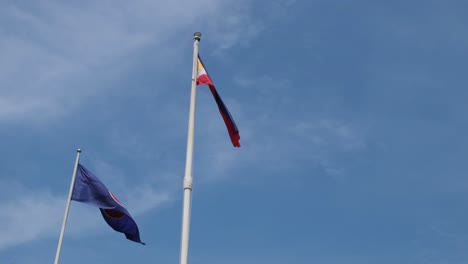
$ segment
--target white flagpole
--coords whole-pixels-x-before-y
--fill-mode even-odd
[[[70,186],[69,194],[66,205],[62,226],[56,253],[55,260],[54,264],[58,264],[60,255],[63,238],[68,216],[73,190],[74,188],[76,175],[80,157],[81,150],[77,148],[77,153],[76,160],[72,176],[72,178]]]
[[[196,83],[198,64],[198,47],[201,36],[201,32],[195,32],[194,37],[193,69],[192,75],[191,92],[189,116],[187,144],[186,161],[185,173],[183,186],[184,191],[182,224],[180,258],[180,264],[187,264],[188,254],[189,233],[190,223],[191,203],[192,181],[193,183],[192,172],[193,151],[194,139],[194,129],[195,109],[196,87]]]

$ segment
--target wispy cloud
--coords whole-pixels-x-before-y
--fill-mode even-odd
[[[236,45],[248,46],[250,41],[257,36],[264,26],[261,21],[252,19],[252,17],[249,13],[249,9],[248,5],[239,5],[239,7],[233,10],[234,12],[220,19],[219,22],[222,26],[213,24],[208,26],[208,34],[212,35],[215,39],[215,43],[217,43],[217,48],[213,50],[213,54],[220,55],[225,51]],[[245,21],[249,21],[248,25]]]
[[[179,34],[197,25],[192,31],[206,29],[208,34],[219,35],[222,43],[219,49],[227,49],[240,40],[237,36],[239,31],[252,31],[249,17],[243,13],[249,6],[229,1],[204,0],[196,2],[182,0],[158,2],[144,1],[83,2],[79,5],[55,1],[28,6],[12,2],[4,5],[0,11],[1,20],[0,33],[0,55],[3,59],[0,63],[0,101],[4,102],[0,108],[0,120],[10,120],[18,118],[34,119],[61,116],[71,110],[76,109],[83,98],[108,90],[111,86],[105,84],[106,80],[111,80],[117,77],[125,67],[132,63],[132,59],[141,49],[151,47],[152,50],[159,50],[157,56],[160,61],[167,61],[170,56],[177,56],[175,50],[179,46],[170,44],[180,39]],[[160,68],[162,77],[165,71]],[[178,59],[171,57],[174,62]]]
[[[3,193],[9,193],[8,198],[4,197],[0,206],[0,232],[3,234],[0,237],[0,249],[3,249],[38,239],[54,237],[58,237],[63,218],[66,200],[66,195],[57,195],[47,190],[31,190],[19,184],[5,183],[2,188]],[[124,193],[122,201],[135,218],[172,200],[167,192],[156,190],[145,184],[144,185],[128,187],[125,193],[119,187],[116,193]],[[98,221],[102,221],[97,209],[72,201],[69,223],[67,227],[67,235],[77,236],[88,230],[94,229],[98,225]],[[6,190],[6,186],[14,186],[16,195],[11,191]]]
[[[343,151],[348,151],[359,150],[365,148],[365,143],[362,134],[359,134],[358,130],[350,125],[343,121],[327,119],[317,119],[319,120],[308,121],[300,121],[291,127],[292,136],[301,138],[306,143],[322,149],[331,147]]]
[[[0,206],[0,222],[2,222],[0,229],[2,235],[0,238],[0,248],[10,247],[18,244],[34,240],[48,235],[57,233],[57,227],[61,226],[60,216],[63,211],[65,198],[57,197],[53,196],[50,192],[41,192],[31,193],[27,192],[25,195],[8,200],[4,200]]]
[[[274,169],[289,168],[305,161],[310,165],[321,166],[330,176],[337,176],[343,172],[341,167],[336,165],[336,156],[340,154],[353,153],[364,150],[367,146],[365,130],[352,122],[329,114],[325,115],[320,113],[303,113],[300,109],[307,108],[308,101],[296,96],[293,80],[272,77],[267,75],[261,75],[257,77],[253,77],[243,74],[234,77],[235,83],[242,88],[249,89],[250,96],[243,104],[244,108],[236,109],[241,124],[240,131],[245,131],[243,139],[248,149],[244,151],[243,155],[247,154],[247,158],[240,163],[252,165],[248,160],[254,160],[257,165],[262,164],[266,168]]]

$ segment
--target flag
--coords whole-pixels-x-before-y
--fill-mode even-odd
[[[144,245],[145,243],[141,242],[138,227],[127,210],[115,196],[112,192],[110,192],[104,184],[94,175],[83,166],[78,164],[75,183],[72,196],[72,200],[80,202],[100,208],[99,209],[104,219],[108,225],[118,232],[124,233],[127,239],[140,243]]]
[[[232,143],[234,147],[241,147],[239,142],[240,138],[239,132],[235,123],[232,117],[221,98],[217,92],[213,82],[207,72],[201,60],[200,56],[198,56],[197,77],[197,85],[200,85],[204,84],[208,85],[211,92],[218,106],[220,112],[224,121],[230,137]]]

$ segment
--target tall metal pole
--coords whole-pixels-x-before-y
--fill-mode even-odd
[[[65,228],[67,221],[69,210],[70,205],[73,191],[75,182],[76,174],[79,162],[81,150],[77,148],[77,153],[76,160],[72,176],[69,193],[67,201],[64,215],[63,222],[60,235],[56,253],[55,260],[54,264],[58,264],[60,256],[63,239]]]
[[[201,36],[201,32],[195,32],[194,35],[193,70],[192,75],[191,92],[189,116],[187,144],[186,161],[185,173],[183,185],[184,189],[183,208],[181,240],[180,259],[180,264],[187,264],[188,254],[189,234],[190,224],[191,202],[192,182],[193,184],[192,171],[193,154],[194,136],[195,105],[196,91],[196,84],[198,64],[198,47]]]

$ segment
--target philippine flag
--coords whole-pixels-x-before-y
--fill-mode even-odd
[[[199,55],[198,55],[197,78],[197,85],[200,85],[204,84],[209,86],[211,92],[218,106],[220,112],[224,121],[230,137],[232,143],[234,147],[241,147],[239,142],[240,138],[239,132],[235,123],[230,113],[216,90],[214,84],[206,70]]]

